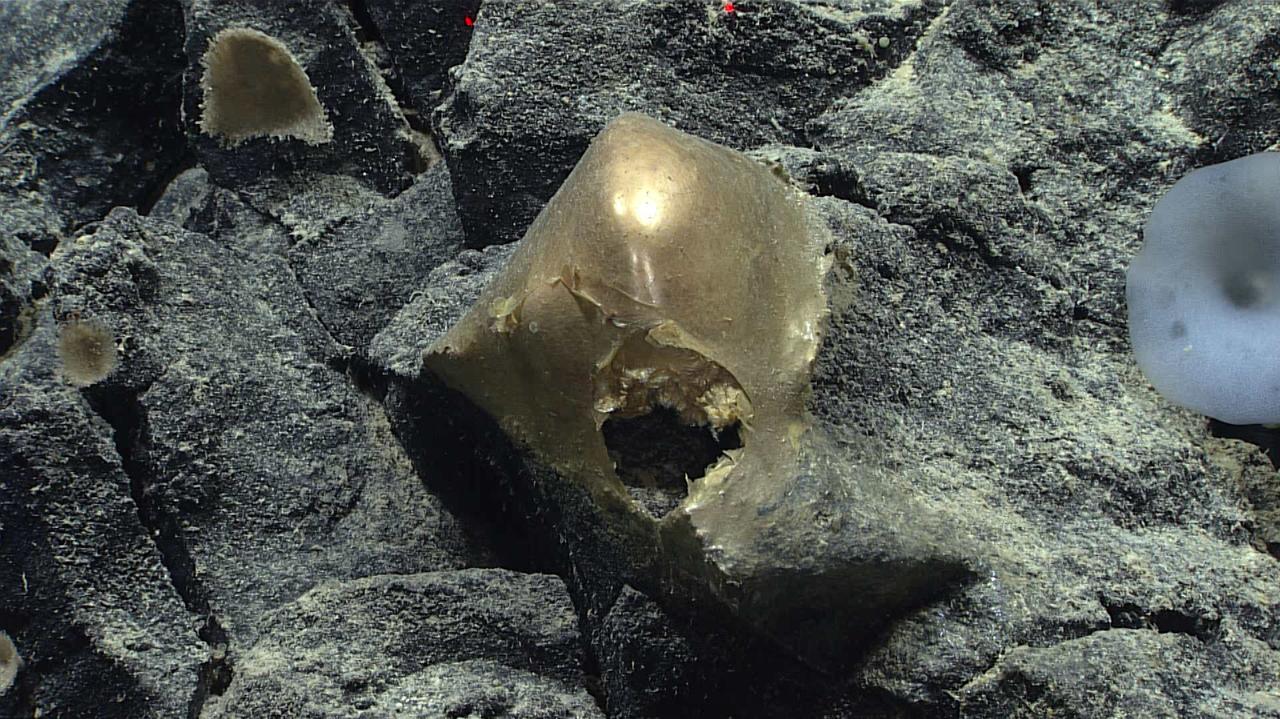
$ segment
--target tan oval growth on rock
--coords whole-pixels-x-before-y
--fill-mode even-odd
[[[0,630],[0,695],[6,693],[12,686],[22,663],[14,644],[8,635]]]
[[[105,379],[116,366],[116,350],[114,338],[110,330],[96,323],[72,319],[60,328],[58,342],[58,354],[62,364],[63,375],[70,384],[79,387],[86,387]]]
[[[204,71],[202,78],[203,99],[200,126],[205,133],[221,138],[229,146],[257,137],[294,138],[310,144],[323,144],[332,140],[333,129],[306,73],[285,45],[275,38],[253,29],[238,27],[221,30],[211,41],[202,60]]]

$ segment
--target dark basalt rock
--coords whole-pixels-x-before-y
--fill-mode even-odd
[[[718,6],[669,2],[539,5],[505,2],[486,4],[477,16],[467,60],[455,70],[450,90],[432,122],[453,175],[459,211],[472,248],[518,239],[594,136],[621,111],[640,111],[690,133],[740,150],[771,142],[806,144],[807,126],[836,96],[865,86],[893,68],[941,9],[941,3],[929,0],[882,7],[825,8],[793,2],[738,5],[739,11],[729,14]]]
[[[393,61],[394,72],[391,80],[408,111],[412,111],[424,125],[429,120],[431,113],[439,103],[447,83],[449,70],[463,62],[467,53],[480,0],[366,0],[362,3],[370,26],[366,29],[376,34]]]
[[[277,716],[346,717],[374,715],[399,716],[496,716],[524,719],[548,717],[586,719],[604,716],[581,685],[580,648],[576,617],[562,581],[553,576],[473,569],[419,574],[380,575],[320,586],[270,614],[271,629],[240,660],[237,678],[226,695],[211,705],[205,716],[215,718]]]
[[[178,1],[118,0],[89,3],[46,3],[23,0],[0,7],[0,26],[5,29],[0,54],[0,235],[14,237],[46,255],[73,228],[103,217],[114,205],[147,207],[185,157],[178,103],[181,93],[183,18]]]
[[[290,249],[289,257],[300,284],[327,329],[341,343],[363,350],[398,310],[421,288],[430,273],[438,266],[456,256],[463,246],[462,229],[453,205],[450,179],[446,165],[439,163],[416,178],[412,185],[392,200],[377,199],[326,232],[314,232],[299,238]],[[300,206],[305,196],[296,196],[291,215],[309,217],[323,216],[323,211]],[[322,196],[315,199],[317,205],[328,199]]]
[[[0,625],[12,638],[24,662],[13,689],[0,695],[0,715],[15,717],[45,715],[124,717],[167,717],[184,715],[198,700],[211,651],[196,634],[202,618],[176,587],[170,566],[137,505],[144,488],[121,455],[114,432],[95,409],[97,399],[68,385],[62,376],[57,351],[57,324],[47,304],[32,319],[33,329],[0,365],[0,527],[4,533],[0,558]]]

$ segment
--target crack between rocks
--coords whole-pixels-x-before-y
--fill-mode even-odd
[[[130,485],[130,491],[140,522],[153,542],[174,589],[188,610],[204,619],[196,634],[209,648],[208,658],[200,667],[188,706],[188,719],[198,719],[209,696],[221,694],[230,683],[234,670],[227,656],[229,638],[214,612],[207,592],[197,577],[195,562],[184,540],[178,517],[165,509],[157,497],[154,483],[142,455],[147,417],[139,399],[149,388],[134,392],[118,388],[101,387],[84,390],[83,394],[94,412],[112,428],[112,438]]]
[[[521,522],[511,503],[518,503],[499,482],[476,483],[475,474],[482,472],[496,471],[510,475],[519,470],[511,466],[496,468],[484,463],[494,457],[478,458],[467,451],[451,452],[452,459],[433,456],[432,444],[457,442],[449,429],[424,434],[424,424],[413,407],[424,403],[434,409],[441,408],[438,396],[424,397],[414,391],[414,385],[401,382],[358,354],[352,354],[347,374],[361,393],[376,401],[388,420],[396,440],[412,463],[419,481],[445,505],[476,544],[492,553],[499,566],[519,572],[544,572],[560,576],[574,606],[580,641],[581,677],[577,685],[591,696],[602,713],[606,713],[607,698],[600,673],[600,663],[592,645],[587,606],[576,582],[542,552],[533,547],[539,541],[530,537],[527,518]],[[407,421],[398,422],[387,404],[395,393],[402,395],[398,401],[404,405],[398,415]],[[471,427],[469,420],[463,418],[459,424]],[[429,466],[434,479],[427,477]]]
[[[166,77],[164,84],[172,88],[172,96],[176,103],[171,109],[172,113],[173,127],[181,139],[176,145],[177,151],[166,158],[168,162],[154,173],[145,187],[133,200],[139,215],[149,215],[155,204],[163,195],[174,179],[184,171],[197,165],[197,158],[193,150],[185,140],[184,124],[181,115],[184,77],[186,70],[185,54],[181,52],[181,44],[178,56],[170,74]],[[174,0],[163,0],[163,4],[169,5],[170,11],[175,14],[183,38],[188,32],[186,14],[182,3]]]
[[[353,348],[337,339],[329,326],[322,318],[310,294],[300,280],[290,258],[286,255],[283,259],[283,263],[288,272],[289,276],[306,306],[308,314],[323,331],[338,352],[327,363],[332,370],[345,371],[350,356],[354,352]]]
[[[475,474],[493,470],[462,458],[465,452],[459,452],[447,459],[440,457],[434,445],[451,442],[450,431],[426,434],[415,408],[424,399],[415,392],[413,386],[398,381],[358,353],[353,353],[347,360],[347,374],[357,391],[373,400],[383,413],[400,448],[409,459],[418,480],[445,508],[457,521],[472,542],[494,560],[494,566],[521,572],[549,572],[547,568],[534,561],[529,538],[512,520],[511,499],[493,482],[477,483]],[[388,409],[388,403],[398,401],[404,405],[398,414]],[[396,393],[399,399],[389,399]]]
[[[959,226],[952,228],[962,236],[972,241],[972,246],[966,246],[957,241],[943,224],[935,221],[921,228],[921,236],[931,238],[945,246],[949,252],[958,255],[974,255],[986,266],[995,270],[1015,270],[1032,277],[1036,277],[1011,258],[995,253],[981,234],[974,232],[969,228]],[[888,219],[896,224],[904,224],[895,220],[891,215]],[[1038,278],[1045,282],[1044,278]]]
[[[388,48],[382,33],[368,9],[365,0],[346,0],[345,4],[355,25],[353,29],[358,41],[371,43],[379,47],[394,61],[394,56]],[[378,68],[379,74],[395,96],[397,104],[402,110],[406,105],[402,98],[403,88],[397,78],[389,77]]]
[[[15,330],[11,344],[0,351],[0,366],[6,363],[11,359],[16,357],[31,335],[36,323],[36,319],[45,303],[48,292],[48,286],[43,279],[32,283],[31,291],[26,303],[21,304],[14,318]]]
[[[806,193],[812,197],[831,197],[871,211],[879,218],[888,223],[896,224],[882,214],[874,201],[869,198],[858,174],[854,171],[843,167],[839,160],[829,159],[833,166],[829,172],[806,179],[812,186],[806,189]]]
[[[912,228],[920,239],[933,241],[942,244],[951,253],[958,256],[974,256],[985,266],[996,271],[1010,271],[1050,286],[1057,290],[1064,290],[1063,280],[1049,273],[1037,272],[1027,268],[1016,258],[996,253],[983,233],[970,226],[934,216],[919,224],[914,224],[907,218],[893,212],[882,214],[877,211],[878,215],[891,224]],[[1073,321],[1088,319],[1104,324],[1103,320],[1087,316],[1073,317]],[[957,236],[970,240],[971,246],[957,241]]]
[[[390,379],[354,348],[339,341],[322,318],[310,295],[299,279],[287,252],[281,257],[292,281],[306,305],[308,314],[323,331],[338,352],[325,363],[335,371],[343,373],[359,394],[370,399],[393,429],[392,433],[411,462],[419,482],[444,503],[447,510],[458,519],[477,547],[490,551],[497,560],[497,566],[523,572],[546,571],[533,566],[527,555],[527,547],[514,547],[500,541],[493,541],[492,527],[475,526],[476,512],[468,508],[465,501],[441,486],[444,481],[427,479],[420,463],[409,445],[412,439],[403,435],[386,404]],[[246,201],[246,205],[264,220],[278,227],[287,235],[291,235],[289,227],[275,215]],[[334,227],[346,223],[345,218]]]
[[[337,339],[329,326],[322,318],[312,298],[299,278],[287,249],[280,257],[294,286],[303,300],[309,316],[323,331],[327,339],[337,350],[334,357],[330,358],[327,364],[336,371],[346,371],[353,352],[353,348]],[[287,224],[273,214],[255,206],[247,198],[242,198],[246,207],[263,219],[279,228],[288,237],[292,237],[293,233]],[[342,225],[348,220],[344,219],[327,230],[332,231]]]
[[[1220,620],[1194,616],[1174,609],[1151,610],[1133,603],[1123,602],[1119,603],[1099,599],[1110,618],[1110,625],[1097,631],[1107,631],[1115,629],[1143,629],[1163,634],[1167,633],[1187,635],[1205,643],[1215,641],[1220,627]]]
[[[1047,650],[1101,633],[1118,630],[1151,631],[1160,634],[1183,634],[1204,643],[1216,642],[1221,620],[1196,617],[1173,609],[1150,610],[1133,603],[1109,601],[1099,597],[1099,604],[1109,615],[1109,623],[1044,644],[1019,644],[1001,649],[982,671],[976,672],[962,685],[946,692],[958,701],[971,686],[990,677],[997,671],[1010,653],[1020,648]]]
[[[171,161],[162,173],[158,174],[141,195],[135,202],[138,214],[142,216],[149,216],[157,203],[162,198],[174,181],[183,173],[198,166],[198,159],[192,151],[188,150]]]
[[[370,62],[390,92],[399,113],[411,129],[423,135],[436,145],[436,139],[431,131],[428,119],[419,115],[408,100],[404,83],[398,75],[399,71],[397,66],[393,72],[387,72],[375,62]],[[376,45],[396,67],[396,58],[388,46],[380,29],[369,11],[365,0],[346,0],[346,6],[355,24],[354,30],[358,41],[363,41]]]
[[[928,6],[923,3],[917,10],[907,10],[898,28],[903,31],[903,38],[908,37],[907,29],[922,28],[912,37],[913,45],[909,51],[905,51],[891,64],[887,63],[883,72],[875,72],[868,66],[867,83],[858,89],[851,95],[842,95],[833,98],[819,111],[806,121],[803,130],[803,135],[807,143],[806,148],[823,151],[812,139],[814,133],[810,128],[814,121],[828,114],[836,103],[858,95],[876,87],[879,83],[899,69],[903,64],[911,60],[919,50],[921,42],[931,35],[949,13],[949,3],[943,3],[931,17],[928,13]]]
[[[286,251],[281,258],[295,287],[306,305],[308,314],[338,351],[325,362],[332,370],[343,373],[359,394],[370,399],[387,422],[406,457],[410,459],[417,479],[426,489],[443,502],[447,510],[456,518],[475,544],[494,555],[497,566],[522,572],[545,571],[533,566],[527,555],[527,547],[514,547],[500,541],[493,541],[494,533],[491,527],[476,525],[476,512],[464,505],[468,504],[442,485],[448,482],[428,479],[421,464],[410,446],[411,438],[404,436],[386,405],[390,379],[354,348],[339,341],[322,318],[310,295],[298,278],[296,271]],[[287,235],[291,235],[289,227],[275,215],[246,201],[246,205],[264,220],[278,227]],[[349,220],[343,219],[335,227],[340,226]]]

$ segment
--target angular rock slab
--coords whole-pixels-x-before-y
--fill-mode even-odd
[[[99,219],[117,205],[144,206],[163,175],[181,160],[184,142],[175,107],[180,98],[176,77],[182,70],[182,14],[176,4],[106,0],[88,2],[22,0],[0,3],[0,149],[0,236],[12,237],[46,254],[75,227]]]
[[[795,189],[764,167],[729,149],[681,133],[643,116],[624,113],[599,135],[498,276],[463,319],[426,351],[425,366],[496,419],[505,432],[561,478],[587,491],[639,584],[699,602],[707,599],[820,664],[837,659],[885,615],[914,604],[966,572],[888,484],[838,458],[804,416],[810,376],[827,310],[823,283],[829,237]],[[611,419],[643,416],[658,409],[673,411],[685,425],[709,427],[716,434],[740,428],[744,447],[726,453],[688,488],[688,496],[662,518],[654,518],[630,494],[616,472],[601,427]]]
[[[1280,718],[1280,693],[1255,689],[1259,683],[1271,682],[1280,671],[1274,652],[1260,663],[1253,660],[1261,654],[1241,651],[1242,645],[1257,642],[1230,631],[1206,645],[1202,640],[1177,633],[1159,633],[1134,629],[1112,629],[1047,647],[1018,646],[1002,657],[994,667],[965,686],[960,693],[962,713],[982,716],[1033,717],[1070,714],[1080,716],[1185,716],[1191,706],[1196,716]]]
[[[291,248],[288,255],[301,284],[329,332],[340,342],[362,350],[410,298],[412,294],[438,265],[455,256],[463,244],[462,228],[453,207],[451,186],[447,167],[440,162],[416,178],[412,185],[393,199],[377,198],[366,211],[356,212],[330,230],[303,235]],[[325,214],[304,204],[309,197],[295,196],[300,216],[313,220]],[[321,192],[317,192],[316,204],[328,198]],[[286,217],[284,224],[293,227]]]
[[[227,694],[210,706],[205,717],[309,716],[314,717],[389,716],[597,717],[603,716],[580,683],[579,638],[575,613],[562,582],[553,576],[489,569],[402,575],[382,575],[320,586],[273,614],[273,629],[245,654]]]
[[[380,408],[353,387],[343,373],[326,362],[339,351],[311,311],[290,267],[280,254],[244,228],[236,239],[194,233],[120,209],[56,257],[51,293],[54,316],[92,321],[110,330],[121,348],[118,366],[95,390],[103,395],[102,408],[130,451],[132,475],[144,506],[186,570],[187,583],[225,630],[232,655],[263,631],[265,615],[323,581],[395,571],[430,571],[487,562],[453,516],[415,475]]]
[[[407,105],[422,117],[428,117],[439,101],[439,95],[446,84],[449,70],[460,63],[466,56],[474,24],[474,17],[480,5],[479,0],[370,0],[364,4],[394,61],[399,89]]]
[[[0,363],[0,629],[9,633],[23,662],[11,692],[0,691],[0,716],[172,717],[184,715],[206,680],[202,667],[211,653],[196,632],[201,619],[187,608],[151,528],[139,520],[139,489],[130,478],[108,427],[83,395],[63,379],[56,347],[58,328],[48,304],[33,321],[33,329]],[[6,669],[0,660],[0,686]]]
[[[433,116],[433,129],[453,174],[459,211],[472,248],[516,240],[560,184],[589,141],[617,112],[637,111],[656,116],[688,132],[741,150],[769,143],[805,144],[806,124],[826,109],[834,96],[854,92],[893,69],[945,7],[939,0],[814,2],[786,0],[727,8],[721,3],[700,4],[665,0],[641,3],[584,0],[572,3],[487,2],[477,14],[465,61],[453,70],[447,93]],[[409,49],[413,57],[429,57],[444,35],[418,35]],[[399,32],[384,33],[399,63]],[[409,15],[401,25],[421,22]]]

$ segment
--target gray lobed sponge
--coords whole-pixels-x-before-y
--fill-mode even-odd
[[[1128,269],[1127,290],[1130,335],[1138,364],[1156,389],[1171,402],[1232,424],[1280,423],[1280,153],[1261,153],[1194,171],[1179,181],[1156,205],[1144,229],[1144,245]]]

